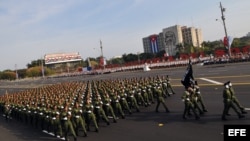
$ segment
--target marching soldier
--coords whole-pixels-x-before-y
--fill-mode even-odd
[[[94,107],[91,102],[92,102],[90,98],[87,98],[86,103],[83,110],[84,112],[85,118],[87,126],[87,131],[91,130],[90,129],[90,124],[92,120],[93,122],[95,127],[95,131],[97,132],[99,131],[98,129],[98,125],[96,119],[96,117],[93,110],[94,110]]]
[[[190,110],[195,114],[195,116],[196,120],[200,119],[200,118],[196,111],[194,107],[194,105],[192,101],[192,99],[193,89],[190,87],[188,87],[184,92],[181,98],[182,98],[183,103],[184,101],[185,106],[183,114],[183,119],[187,119],[186,115],[187,115]]]
[[[104,105],[103,104],[104,108],[104,109],[107,116],[111,114],[111,115],[113,118],[113,122],[116,123],[117,122],[116,117],[116,116],[113,109],[111,105],[111,99],[110,99],[108,94],[106,91],[104,94],[104,101],[103,99]]]
[[[170,82],[170,79],[168,75],[166,77],[167,86],[167,90],[169,94],[175,94],[175,93]],[[169,89],[171,92],[171,93],[168,91]]]
[[[151,84],[149,82],[147,85],[147,91],[148,97],[152,104],[156,103],[155,102],[153,91],[153,88]]]
[[[4,113],[3,111],[6,121],[9,121],[11,118],[11,113],[12,109],[10,105],[6,103],[5,105],[4,103],[4,111],[3,109]]]
[[[200,107],[201,106],[203,112],[207,112],[207,110],[204,104],[202,96],[200,90],[200,86],[199,88],[198,83],[199,82],[195,81],[194,89],[196,100],[197,98],[196,102],[197,100],[197,105],[198,103]]]
[[[125,93],[125,89],[122,88],[120,95],[120,103],[123,109],[128,111],[130,115],[131,113],[132,115],[132,113],[127,101],[127,94]]]
[[[232,86],[232,83],[229,81],[227,82],[229,86],[229,90],[231,93],[232,97],[232,101],[240,110],[242,114],[247,114],[247,111],[246,113],[245,109],[240,103],[235,94],[235,92]]]
[[[141,89],[142,96],[144,100],[146,105],[144,106],[150,106],[151,104],[149,98],[149,96],[147,90],[146,84],[142,84],[141,88],[142,90]]]
[[[52,127],[55,137],[60,137],[61,139],[62,135],[62,127],[60,117],[60,112],[58,108],[57,110],[57,106],[54,106],[54,108],[51,112],[52,120]]]
[[[78,140],[77,139],[77,137],[71,121],[71,118],[72,114],[70,110],[69,112],[69,108],[68,105],[65,105],[64,110],[62,112],[61,117],[63,130],[64,134],[65,140],[68,140],[68,135],[70,131],[73,136],[74,138],[74,141]]]
[[[169,113],[170,112],[168,108],[165,103],[164,97],[163,96],[163,92],[162,92],[160,87],[155,87],[155,90],[157,99],[157,103],[155,111],[158,112],[160,111],[158,109],[161,103],[164,107],[166,112]]]
[[[79,132],[79,128],[83,128],[82,129],[84,133],[85,138],[87,136],[87,132],[86,127],[85,118],[83,117],[83,113],[81,107],[80,108],[79,103],[76,102],[74,106],[72,116],[73,114],[73,125],[77,136],[79,135],[78,132]]]
[[[134,108],[135,108],[137,112],[140,112],[139,106],[135,97],[135,92],[134,89],[133,91],[131,87],[130,90],[128,92],[128,99],[129,105],[131,109]]]
[[[245,116],[240,113],[234,104],[232,100],[232,93],[230,91],[229,87],[230,87],[228,83],[229,82],[225,83],[224,84],[223,97],[224,101],[223,99],[224,105],[224,109],[222,115],[222,120],[227,120],[226,117],[227,114],[230,108],[232,108],[237,114],[239,118],[244,118]]]
[[[110,123],[108,119],[104,110],[103,109],[103,103],[101,99],[101,96],[99,95],[95,98],[94,103],[94,112],[96,116],[96,120],[98,125],[100,121],[100,119],[102,119],[108,124],[106,125],[110,125]]]
[[[122,107],[120,103],[120,97],[115,90],[113,97],[112,98],[112,102],[113,108],[115,112],[116,115],[118,115],[116,116],[121,115],[121,116],[124,120],[125,116],[125,115],[123,111]]]

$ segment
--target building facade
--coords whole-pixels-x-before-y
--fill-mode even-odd
[[[160,51],[165,51],[167,56],[174,56],[176,53],[176,46],[178,45],[182,45],[187,44],[192,45],[195,47],[201,47],[201,45],[203,41],[202,33],[201,29],[196,28],[192,27],[181,26],[179,25],[175,25],[170,27],[165,28],[158,34],[154,34],[149,36],[142,39],[143,40],[143,44],[144,52],[147,53],[156,53]]]

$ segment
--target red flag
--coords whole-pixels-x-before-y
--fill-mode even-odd
[[[224,37],[224,46],[228,47],[228,38],[226,37]]]
[[[104,58],[102,56],[100,59],[100,65],[103,66],[104,64]]]

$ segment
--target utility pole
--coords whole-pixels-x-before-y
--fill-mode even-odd
[[[226,9],[222,6],[221,2],[220,2],[221,16],[222,14],[221,18],[223,22],[223,25],[225,33],[225,37],[227,42],[228,48],[228,52],[230,59],[231,57],[231,52],[229,42],[228,33],[227,35],[227,30],[225,22],[225,18],[224,13]]]

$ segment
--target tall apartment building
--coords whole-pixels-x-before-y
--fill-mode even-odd
[[[201,30],[202,29],[198,29],[193,27],[188,27],[184,26],[180,29],[182,30],[182,34],[184,42],[184,43],[192,45],[195,47],[201,47],[201,45],[203,41]]]
[[[143,38],[143,44],[144,52],[147,53],[156,53],[163,50],[170,56],[174,56],[176,53],[176,45],[183,44],[190,44],[194,46],[195,47],[201,47],[201,44],[203,41],[201,29],[198,29],[193,27],[189,27],[177,25],[176,25],[169,27],[165,28],[158,34],[154,34]]]

